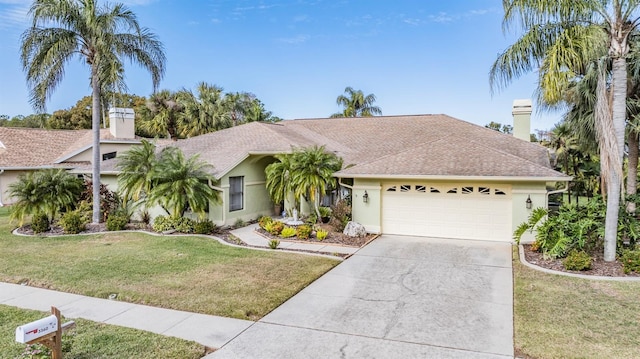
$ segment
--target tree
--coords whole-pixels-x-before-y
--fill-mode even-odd
[[[9,195],[16,201],[11,207],[11,219],[17,219],[22,225],[26,216],[35,215],[46,214],[50,222],[54,220],[57,212],[63,209],[71,209],[78,201],[83,185],[82,180],[62,169],[46,169],[48,170],[35,171],[20,175],[17,182],[12,183],[9,187]]]
[[[493,130],[507,134],[512,134],[513,130],[513,126],[507,124],[503,124],[492,121],[489,124],[485,125],[485,127]]]
[[[225,114],[225,107],[222,87],[201,82],[197,87],[197,96],[192,91],[184,89],[179,92],[177,97],[184,107],[184,111],[179,119],[180,135],[183,137],[192,137],[219,130],[226,128],[231,127],[231,122]]]
[[[313,203],[317,217],[321,218],[319,211],[320,197],[326,194],[327,189],[335,187],[336,178],[332,177],[334,173],[342,168],[342,159],[332,153],[326,151],[324,146],[315,146],[296,150],[289,154],[275,155],[279,161],[268,165],[266,169],[267,183],[267,188],[275,204],[283,201],[287,193],[293,192],[296,201],[303,196],[309,198]]]
[[[344,108],[342,112],[332,114],[331,118],[352,117],[369,117],[382,114],[380,107],[374,105],[376,98],[374,94],[365,95],[361,90],[355,90],[351,87],[346,87],[344,92],[347,96],[343,95],[337,96],[336,103]]]
[[[148,204],[158,204],[171,216],[177,218],[182,217],[188,209],[203,217],[209,206],[209,202],[220,203],[218,193],[209,186],[209,181],[214,179],[208,171],[212,168],[209,164],[199,159],[199,154],[186,158],[181,150],[176,147],[166,147],[161,152],[151,172],[153,183],[148,200]]]
[[[151,191],[154,181],[153,172],[156,162],[155,145],[147,140],[142,140],[141,146],[133,146],[117,158],[117,163],[116,167],[121,171],[118,177],[118,187],[122,195],[123,200],[125,203],[129,201],[137,202],[147,197]]]
[[[78,54],[90,67],[90,81],[92,93],[93,167],[92,176],[95,183],[100,182],[100,116],[101,90],[111,88],[117,82],[123,82],[123,58],[136,62],[149,71],[155,90],[164,73],[165,57],[161,43],[151,31],[140,26],[134,13],[121,4],[99,6],[97,0],[34,0],[29,11],[32,24],[22,35],[21,59],[25,70],[32,104],[38,110],[44,109],[46,101],[63,78],[65,65]],[[100,186],[93,185],[93,222],[97,224],[100,220]]]
[[[178,119],[184,109],[184,105],[179,101],[177,93],[167,90],[163,90],[159,92],[151,95],[146,105],[146,110],[143,116],[142,128],[156,136],[167,136],[175,142],[179,137],[180,130],[178,126]]]
[[[552,104],[562,101],[562,93],[568,81],[584,73],[584,66],[595,61],[598,65],[597,100],[595,104],[595,116],[598,132],[602,169],[602,174],[606,180],[608,190],[605,229],[604,260],[614,262],[616,252],[618,213],[621,194],[625,131],[627,84],[627,57],[629,53],[629,35],[638,25],[637,13],[640,7],[640,1],[600,0],[504,0],[503,5],[505,10],[504,23],[506,29],[513,23],[521,25],[525,33],[503,53],[499,55],[490,72],[491,88],[502,86],[524,73],[534,70],[539,66],[541,97],[546,102]],[[611,62],[611,70],[609,79],[607,72],[607,61],[603,61],[603,53]]]

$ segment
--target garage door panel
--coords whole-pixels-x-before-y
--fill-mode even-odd
[[[411,190],[406,190],[409,185],[403,184],[404,191],[389,192],[383,190],[393,185],[383,187],[382,229],[384,233],[395,234],[477,239],[511,241],[511,197],[509,193],[509,186],[505,185],[434,185],[426,183],[410,185]],[[437,188],[441,193],[435,193],[429,190],[421,191],[415,190],[423,185],[426,189]],[[446,193],[455,188],[458,193]]]

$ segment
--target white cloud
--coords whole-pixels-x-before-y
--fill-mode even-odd
[[[14,0],[0,0],[4,4],[8,5],[0,7],[0,28],[7,28],[16,27],[25,28],[28,23],[28,18],[29,4],[25,4],[24,2],[10,2]]]
[[[296,35],[298,36],[287,38],[280,38],[276,40],[279,42],[289,44],[299,44],[304,43],[309,39],[309,35]]]

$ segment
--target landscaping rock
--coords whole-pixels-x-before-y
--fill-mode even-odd
[[[344,234],[350,237],[362,237],[367,235],[365,228],[362,224],[356,223],[358,222],[349,221],[346,226],[343,232],[343,234]]]

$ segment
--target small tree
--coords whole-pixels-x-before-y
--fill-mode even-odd
[[[82,180],[62,169],[48,169],[20,175],[17,181],[9,186],[9,195],[14,198],[15,202],[11,209],[10,219],[17,219],[21,226],[24,222],[24,218],[29,215],[47,215],[49,221],[53,221],[58,211],[63,209],[67,210],[72,209],[77,202],[83,187]]]

